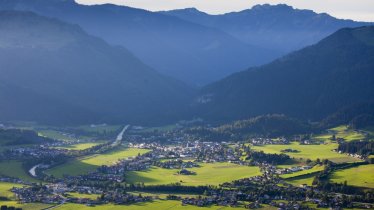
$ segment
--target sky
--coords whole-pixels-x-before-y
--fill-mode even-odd
[[[114,3],[112,4],[122,5],[154,11],[177,9],[194,7],[209,14],[221,14],[234,11],[239,11],[250,8],[254,5],[267,3],[270,4],[275,4],[284,3],[299,9],[310,9],[320,13],[324,12],[341,19],[350,19],[360,21],[369,21],[374,22],[374,0],[76,0],[76,2],[89,5],[93,4]]]

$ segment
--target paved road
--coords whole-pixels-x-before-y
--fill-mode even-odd
[[[112,143],[112,146],[116,146],[120,144],[123,138],[124,133],[125,133],[130,126],[131,125],[126,125],[117,136],[116,140]]]

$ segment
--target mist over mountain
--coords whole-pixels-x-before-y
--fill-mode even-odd
[[[109,5],[101,5],[87,6],[78,4],[71,0],[0,0],[0,10],[29,10],[45,16],[54,17],[71,23],[78,24],[90,34],[100,37],[112,44],[121,45],[128,49],[144,62],[162,73],[184,81],[193,85],[203,85],[222,78],[234,72],[243,70],[250,66],[260,65],[270,61],[279,56],[279,52],[248,44],[218,29],[205,26],[187,21],[171,16],[123,6]]]
[[[292,53],[269,64],[234,74],[220,81],[204,87],[196,101],[196,105],[201,116],[216,120],[240,119],[270,113],[280,113],[299,118],[315,120],[319,120],[344,107],[374,99],[374,52],[374,26],[351,28],[342,29],[321,41],[317,44]]]
[[[220,15],[210,15],[193,8],[184,9],[161,12],[162,14],[166,14],[206,26],[219,29],[227,33],[248,44],[252,44],[279,52],[284,53],[300,49],[303,47],[316,43],[339,29],[346,27],[356,27],[370,24],[369,23],[357,22],[350,20],[343,20],[335,18],[325,13],[319,14],[309,10],[305,10],[295,9],[290,6],[284,4],[274,5],[265,4],[263,5],[257,5],[249,9],[238,12],[233,12]]]
[[[161,75],[140,61],[125,48],[111,46],[101,39],[88,35],[78,26],[65,23],[58,20],[40,16],[30,12],[0,11],[0,120],[22,120],[39,121],[51,123],[80,123],[103,122],[158,122],[176,119],[176,111],[187,99],[193,91],[182,83],[170,78]]]

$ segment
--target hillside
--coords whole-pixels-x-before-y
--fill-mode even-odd
[[[0,128],[0,146],[19,145],[36,144],[45,143],[53,140],[46,138],[39,136],[38,135],[35,131],[28,130],[12,129],[6,129]]]
[[[142,122],[153,123],[157,121],[175,119],[175,110],[181,106],[192,92],[187,86],[175,80],[162,76],[144,64],[123,47],[112,47],[102,40],[88,35],[78,26],[69,24],[53,19],[42,17],[30,12],[2,11],[0,15],[0,81],[0,120],[23,120],[59,123],[127,122]]]
[[[317,44],[295,52],[266,65],[256,68],[250,68],[249,70],[234,74],[220,81],[207,86],[203,88],[195,104],[200,116],[214,120],[237,119],[271,113],[281,113],[293,117],[315,120],[319,120],[341,108],[361,102],[369,101],[374,99],[374,45],[374,27],[361,27],[352,29],[348,28],[340,30]]]
[[[275,52],[247,44],[220,30],[183,20],[179,18],[129,7],[106,4],[102,5],[87,6],[78,4],[71,0],[0,0],[0,10],[29,10],[45,16],[58,18],[67,22],[77,24],[90,34],[102,38],[111,44],[124,46],[132,52],[142,61],[164,74],[194,85],[204,85],[222,78],[234,72],[243,70],[250,66],[260,65],[275,59],[279,54]]]
[[[162,12],[163,13],[206,26],[219,29],[248,44],[252,44],[283,53],[290,52],[315,43],[336,31],[344,27],[356,27],[366,25],[369,23],[357,22],[349,20],[343,20],[332,17],[327,14],[319,14],[309,10],[305,10],[295,9],[290,6],[282,4],[274,5],[265,4],[263,5],[257,5],[249,9],[237,12],[233,12],[220,15],[210,15],[192,8]]]

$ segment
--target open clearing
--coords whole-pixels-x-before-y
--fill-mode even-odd
[[[294,153],[283,153],[288,155],[293,158],[306,160],[307,159],[315,160],[318,158],[322,160],[327,159],[336,163],[351,162],[361,161],[360,160],[349,156],[332,151],[338,147],[338,143],[326,142],[325,144],[315,145],[302,145],[296,142],[292,142],[291,144],[287,145],[273,145],[255,146],[251,147],[255,150],[262,151],[266,153],[276,153],[280,154],[282,150],[289,149],[297,150],[300,152]]]
[[[347,184],[350,185],[354,186],[370,188],[374,188],[374,166],[373,164],[369,164],[367,165],[363,165],[351,168],[339,170],[334,172],[331,176],[331,177],[330,181],[333,182],[338,183],[342,183],[347,180]]]
[[[144,171],[131,171],[126,174],[126,181],[132,183],[138,183],[143,182],[147,185],[169,184],[172,183],[180,183],[184,185],[191,185],[195,186],[202,185],[217,185],[225,182],[229,182],[234,180],[260,175],[261,173],[258,167],[242,166],[230,163],[201,163],[200,166],[201,167],[188,169],[188,170],[196,172],[196,175],[177,175],[178,169],[165,169],[157,167],[152,167],[151,169]]]
[[[46,173],[53,175],[56,177],[63,177],[64,174],[71,175],[78,175],[87,173],[96,170],[99,166],[106,165],[111,165],[116,163],[120,159],[122,159],[136,156],[139,154],[144,154],[150,150],[143,149],[129,148],[121,147],[113,151],[107,153],[88,156],[80,159],[73,160],[61,165],[55,167],[46,171]]]
[[[25,172],[22,166],[22,163],[18,161],[13,161],[6,161],[0,162],[0,175],[4,175],[5,176],[18,178],[26,181],[35,182],[39,182],[38,180],[34,179],[30,176],[29,176],[27,172]]]

